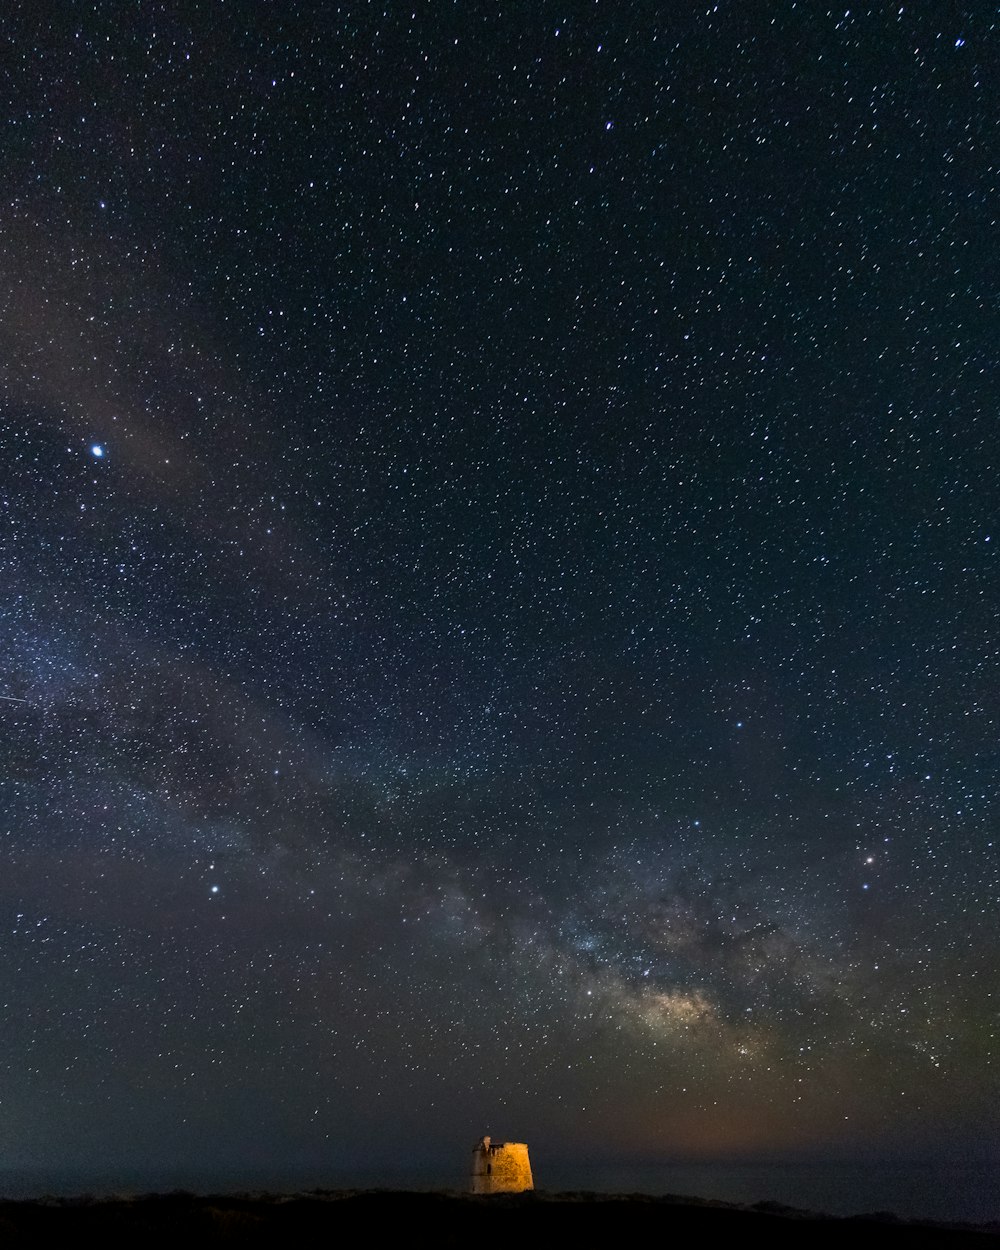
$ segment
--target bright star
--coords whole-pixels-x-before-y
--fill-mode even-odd
[[[96,443],[91,446],[90,451],[93,457],[98,458],[103,458],[105,454],[105,450],[102,445]]]

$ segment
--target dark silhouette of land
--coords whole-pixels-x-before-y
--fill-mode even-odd
[[[691,1243],[727,1247],[753,1246],[903,1250],[939,1247],[1000,1249],[1000,1223],[980,1226],[907,1222],[884,1212],[842,1219],[761,1202],[750,1207],[684,1197],[535,1192],[481,1197],[463,1194],[383,1191],[314,1191],[295,1195],[197,1195],[183,1192],[128,1198],[55,1198],[32,1201],[0,1201],[0,1242],[5,1248],[31,1245],[177,1247],[224,1245],[296,1246],[397,1243],[401,1250],[512,1244],[519,1250],[553,1247],[642,1250],[657,1245]]]

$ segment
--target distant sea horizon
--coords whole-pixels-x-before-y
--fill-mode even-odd
[[[890,1213],[904,1219],[980,1224],[1000,1221],[1000,1165],[988,1163],[836,1162],[713,1162],[654,1164],[618,1163],[542,1163],[532,1156],[536,1187],[551,1192],[582,1192],[679,1196],[747,1205],[769,1203],[837,1216]],[[127,1196],[183,1190],[195,1193],[286,1193],[312,1190],[381,1189],[464,1192],[467,1178],[460,1170],[311,1167],[281,1169],[239,1168],[193,1171],[176,1168],[92,1171],[46,1168],[0,1169],[0,1199],[28,1200],[46,1197]]]

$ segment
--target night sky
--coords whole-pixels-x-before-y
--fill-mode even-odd
[[[997,18],[991,6],[731,1],[715,4],[80,3],[37,0],[4,9],[0,184],[0,1159],[6,1167],[456,1166],[481,1133],[527,1141],[538,1158],[983,1157],[998,1143],[1000,616]]]

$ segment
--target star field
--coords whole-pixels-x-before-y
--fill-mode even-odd
[[[391,1165],[401,1137],[420,1137],[429,1165],[458,1156],[485,1130],[563,1157],[982,1156],[998,1133],[998,637],[996,15],[982,7],[750,3],[709,5],[335,6],[36,4],[0,16],[6,63],[0,203],[0,1002],[0,1155],[9,1167]]]

